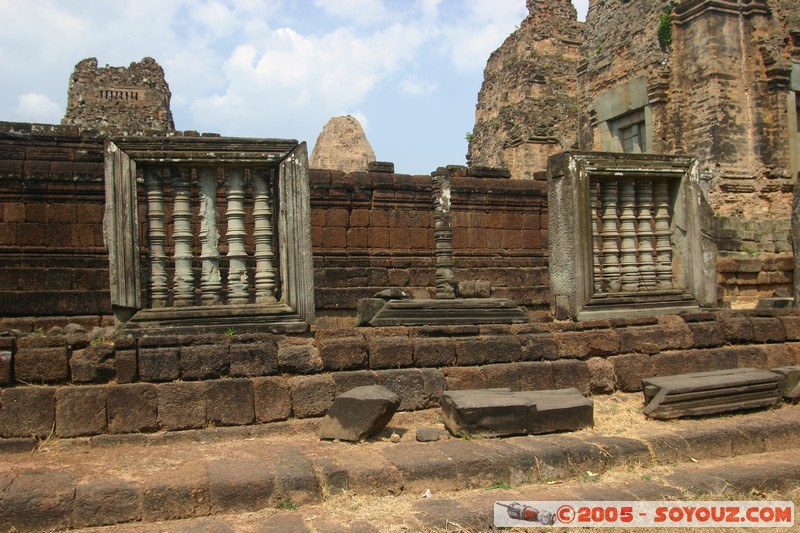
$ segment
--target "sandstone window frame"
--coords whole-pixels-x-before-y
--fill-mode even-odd
[[[106,209],[104,219],[104,235],[109,252],[111,303],[118,326],[134,334],[185,333],[235,330],[240,333],[266,331],[278,333],[306,331],[315,319],[307,146],[294,140],[215,137],[127,137],[106,140],[105,148]],[[190,167],[238,168],[249,167],[270,168],[274,177],[275,263],[277,300],[272,303],[253,303],[218,305],[154,305],[148,300],[147,279],[153,274],[142,269],[142,258],[150,252],[140,245],[141,216],[148,217],[148,191],[142,191],[142,168],[159,167],[175,168]],[[196,232],[190,237],[195,244],[198,239]],[[178,218],[173,214],[173,225]],[[193,231],[199,230],[192,222]]]
[[[646,121],[644,109],[643,108],[614,119],[610,123],[610,132],[612,137],[616,139],[615,143],[619,143],[622,153],[634,154],[641,153],[647,153],[648,149],[647,144]]]
[[[800,62],[793,62],[789,90],[787,96],[788,127],[790,163],[790,167],[793,179],[797,179],[800,172]]]
[[[647,154],[624,154],[616,152],[563,152],[549,158],[548,166],[549,267],[555,319],[585,320],[678,313],[717,305],[716,268],[717,251],[714,239],[706,229],[711,227],[712,212],[701,190],[698,162],[693,158]],[[674,297],[636,292],[629,295],[620,294],[627,303],[609,305],[594,283],[595,249],[590,200],[590,182],[600,179],[654,179],[671,180],[670,197],[670,234],[672,273],[675,290],[685,294]]]
[[[621,135],[623,131],[638,124],[639,135],[641,139],[642,153],[649,153],[654,142],[653,133],[652,113],[647,88],[647,78],[639,77],[622,83],[600,94],[595,101],[600,139],[601,152],[611,152],[626,153],[624,143]]]

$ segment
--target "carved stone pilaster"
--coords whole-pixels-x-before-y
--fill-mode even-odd
[[[174,255],[174,262],[175,266],[173,284],[174,306],[190,306],[195,304],[194,287],[194,277],[192,268],[193,256],[193,237],[190,205],[191,199],[191,191],[190,184],[191,170],[185,169],[176,172],[173,178],[173,194],[174,198],[173,209],[174,230],[173,237],[175,250]]]
[[[672,253],[669,206],[669,184],[666,180],[660,179],[655,181],[654,188],[655,216],[656,256],[656,285],[658,289],[671,289],[673,285],[672,282]]]
[[[639,273],[637,257],[636,234],[635,193],[633,178],[620,179],[620,231],[621,243],[620,247],[621,259],[621,291],[626,292],[636,292],[639,287]]]
[[[200,208],[199,212],[201,249],[202,268],[201,273],[201,300],[204,305],[215,305],[221,302],[222,283],[219,268],[219,260],[220,256],[218,248],[219,236],[217,214],[217,169],[205,167],[198,170]]]
[[[616,180],[603,180],[601,184],[601,208],[603,224],[601,234],[601,238],[603,242],[603,260],[602,264],[603,282],[603,289],[607,292],[620,292],[620,287],[619,238],[617,209],[618,193],[618,185]]]
[[[602,290],[603,278],[601,262],[601,244],[598,219],[599,215],[599,203],[598,192],[599,184],[597,180],[590,180],[589,192],[590,206],[590,213],[592,229],[592,246],[593,268],[593,283],[594,291],[598,292]]]
[[[648,178],[641,178],[636,181],[636,189],[638,216],[637,236],[638,240],[639,266],[640,278],[639,291],[651,291],[656,289],[656,271],[653,241],[654,236],[653,221],[653,193],[652,180]]]
[[[456,298],[457,285],[453,268],[452,243],[452,231],[450,215],[450,177],[448,173],[436,171],[432,175],[435,230],[436,292],[435,299],[452,299]]]
[[[253,216],[254,220],[254,230],[256,269],[254,282],[256,303],[271,303],[276,301],[275,294],[275,274],[273,244],[272,206],[272,196],[270,192],[270,178],[266,172],[253,172],[252,181],[254,200]]]
[[[244,219],[245,215],[244,208],[244,184],[243,171],[238,168],[225,170],[226,182],[227,186],[226,195],[228,205],[226,213],[227,221],[227,230],[228,252],[227,257],[229,262],[228,277],[228,304],[247,304],[249,299],[246,263],[247,255],[245,247],[246,231]]]
[[[154,308],[161,308],[168,305],[168,287],[166,267],[166,255],[165,251],[166,233],[164,221],[164,194],[163,189],[164,181],[162,173],[156,170],[147,168],[144,172],[144,182],[147,199],[147,210],[150,274],[149,286],[150,290],[150,305]]]

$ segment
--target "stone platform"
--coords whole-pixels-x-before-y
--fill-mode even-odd
[[[383,326],[467,325],[488,324],[520,324],[528,322],[527,312],[511,300],[495,298],[418,299],[402,300],[386,300],[378,298],[360,299],[358,305],[358,325]]]
[[[436,496],[439,492],[487,488],[499,482],[523,488],[528,500],[554,489],[552,481],[584,480],[583,490],[568,498],[549,493],[556,499],[590,499],[586,490],[597,489],[617,500],[670,498],[680,499],[682,489],[715,493],[724,490],[767,490],[798,486],[800,470],[792,455],[800,444],[800,406],[786,406],[781,409],[710,420],[684,422],[680,428],[664,422],[663,429],[609,435],[587,430],[568,435],[469,440],[454,439],[421,444],[408,437],[396,444],[381,440],[358,444],[319,441],[314,434],[316,421],[300,421],[242,428],[221,428],[163,434],[102,436],[41,442],[36,450],[15,448],[0,440],[0,529],[23,531],[62,530],[122,523],[146,531],[198,531],[179,519],[225,521],[225,514],[300,507],[299,513],[309,519],[306,506],[320,504],[325,497],[341,493],[377,497],[410,493],[415,500],[428,489]],[[656,491],[648,490],[638,474],[636,483],[615,489],[605,483],[584,483],[588,471],[598,478],[608,470],[633,466],[649,471],[665,464],[681,474],[669,474]],[[744,455],[770,453],[753,470],[731,467],[714,469],[712,460],[736,461]],[[435,518],[460,520],[454,509],[444,507]],[[213,531],[237,531],[229,526]]]

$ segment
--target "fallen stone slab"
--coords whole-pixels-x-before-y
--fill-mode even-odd
[[[781,387],[781,392],[784,398],[794,400],[800,398],[800,366],[794,365],[796,366],[789,366],[774,368],[771,371],[784,377]]]
[[[357,387],[337,396],[320,424],[319,433],[320,439],[336,439],[355,442],[376,434],[386,426],[400,405],[401,400],[398,395],[387,388],[379,385]]]
[[[512,392],[508,389],[495,389],[448,391],[443,394],[442,408],[446,428],[454,435],[506,436],[536,434],[578,430],[593,425],[593,402],[587,399],[575,388],[557,390]]]
[[[645,403],[644,414],[649,417],[659,419],[668,419],[686,416],[696,416],[716,414],[734,411],[768,407],[777,405],[782,401],[781,392],[782,375],[773,372],[751,368],[742,368],[649,378],[642,380]]]

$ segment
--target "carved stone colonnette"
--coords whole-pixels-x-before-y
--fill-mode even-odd
[[[130,333],[168,333],[223,330],[248,331],[304,331],[314,320],[313,278],[310,227],[310,209],[306,146],[295,141],[224,138],[128,138],[106,142],[106,196],[105,237],[109,248],[112,307],[120,324]],[[145,243],[140,243],[140,218],[143,214]],[[138,184],[144,184],[141,199]]]
[[[704,228],[710,228],[711,211],[701,191],[696,161],[686,157],[585,152],[564,152],[550,158],[548,166],[548,203],[550,258],[550,275],[556,319],[594,319],[672,313],[703,307],[716,306],[716,245]]]

